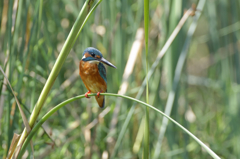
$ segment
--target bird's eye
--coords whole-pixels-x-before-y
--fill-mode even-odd
[[[93,53],[90,54],[92,55],[90,56],[95,57],[95,54]]]

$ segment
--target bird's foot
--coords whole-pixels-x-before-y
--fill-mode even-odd
[[[98,99],[99,97],[101,92],[102,93],[103,93],[102,89],[101,91],[97,93]]]
[[[85,97],[87,98],[91,98],[87,96],[89,95],[88,94],[92,93],[89,91],[85,93]]]

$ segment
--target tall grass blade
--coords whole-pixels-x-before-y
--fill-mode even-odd
[[[93,3],[93,0],[87,0],[84,4],[73,26],[65,43],[64,44],[62,49],[55,63],[47,81],[40,95],[36,105],[30,117],[30,119],[29,123],[30,127],[33,127],[34,124],[45,101],[48,94],[52,86],[60,71],[62,66],[70,51],[76,39],[80,29],[84,21],[84,20],[89,12],[91,7]],[[27,135],[26,130],[25,128],[24,130],[19,141],[18,146],[21,147]],[[18,155],[18,153],[16,153],[16,158]]]
[[[144,23],[145,37],[145,41],[146,59],[146,103],[149,103],[149,97],[148,80],[148,48],[148,35],[149,17],[149,2],[148,0],[144,0]],[[149,157],[149,109],[150,108],[146,107],[145,118],[144,139],[144,146],[143,157],[144,159],[148,159]]]
[[[182,71],[187,55],[190,43],[191,43],[191,40],[197,26],[197,23],[199,18],[201,14],[201,12],[196,12],[196,17],[195,15],[194,20],[191,25],[188,31],[186,40],[185,42],[182,50],[178,61],[177,64],[174,77],[173,84],[172,88],[169,94],[164,112],[169,116],[171,112],[172,108],[176,93],[177,88],[181,75]],[[167,128],[168,120],[167,118],[163,118],[162,125],[160,129],[159,137],[158,138],[158,142],[155,149],[154,158],[158,159],[161,151],[161,149],[162,141]],[[205,0],[201,0],[198,5],[197,8],[197,10],[202,10],[205,4]],[[191,10],[187,11],[189,12],[188,15],[191,11]]]
[[[136,33],[135,40],[132,45],[131,49],[126,66],[125,67],[122,79],[122,82],[119,89],[118,94],[122,95],[126,94],[129,84],[129,78],[130,78],[136,64],[137,58],[140,54],[143,46],[144,36],[144,30],[143,28],[139,28]],[[118,122],[118,115],[120,111],[120,107],[122,103],[122,98],[118,98],[116,101],[116,106],[115,106],[111,121],[109,133],[110,134],[114,133]],[[108,147],[112,147],[113,149],[113,142],[112,144],[113,138],[111,135],[107,140],[109,145]]]
[[[117,97],[128,99],[141,104],[147,107],[151,108],[151,109],[167,118],[175,124],[190,136],[200,145],[215,159],[221,159],[213,151],[200,140],[189,131],[180,124],[170,117],[165,114],[164,113],[153,106],[150,105],[146,103],[131,97],[117,94],[107,93],[101,93],[101,95]],[[19,155],[19,159],[22,156],[29,142],[33,136],[45,121],[50,117],[58,110],[64,106],[72,102],[85,97],[84,95],[80,95],[75,97],[74,97],[67,100],[59,104],[53,108],[41,118],[41,119],[34,127],[30,133],[25,141],[25,142]],[[89,96],[95,96],[98,94],[94,93],[96,94],[89,94]]]
[[[7,77],[4,72],[1,66],[0,65],[0,70],[6,79],[9,86],[12,92],[12,94],[13,94],[17,104],[22,117],[23,121],[28,133],[32,130],[31,129],[29,125],[28,121],[23,111],[17,98],[8,79],[7,78]],[[19,141],[17,140],[13,140],[14,143],[14,141],[17,142]],[[15,145],[16,144],[12,143],[11,145]],[[13,152],[15,151],[11,150],[9,151]],[[14,148],[17,146],[12,147]]]
[[[149,80],[152,76],[160,61],[165,54],[168,49],[172,43],[175,38],[178,34],[182,27],[185,23],[189,16],[189,14],[185,14],[180,21],[177,26],[172,33],[165,44],[161,50],[158,54],[155,61],[154,62],[151,67],[149,71],[148,72],[147,76],[142,83],[142,84],[135,98],[138,99],[141,97],[144,91],[146,84],[146,80],[148,77]],[[121,130],[118,136],[117,141],[114,147],[113,153],[111,154],[111,158],[114,158],[122,140],[128,125],[133,114],[135,109],[136,104],[135,102],[129,111],[127,116],[125,120]]]

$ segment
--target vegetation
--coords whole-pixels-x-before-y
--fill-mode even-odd
[[[33,130],[23,146],[26,150],[19,153],[25,158],[45,158],[148,158],[194,158],[198,159],[216,157],[179,126],[161,115],[161,111],[175,120],[193,134],[221,158],[240,159],[239,143],[240,97],[240,74],[239,55],[240,23],[239,18],[240,2],[224,0],[218,1],[198,0],[150,1],[146,0],[114,1],[95,1],[91,0],[83,1],[70,0],[54,1],[41,0],[35,1],[25,0],[2,0],[0,4],[0,64],[12,87],[0,72],[0,157],[7,158],[14,134],[22,134],[26,124],[23,119],[13,94],[15,94]],[[78,74],[78,65],[84,49],[90,46],[98,48],[106,59],[115,65],[117,69],[107,68],[108,92],[106,96],[106,105],[104,109],[99,108],[94,98],[87,99],[82,95],[87,91]],[[30,116],[36,106],[37,101],[41,101],[42,105],[40,113],[36,113],[37,122],[31,120]],[[156,110],[145,108],[150,105],[154,106]],[[32,140],[34,153],[31,149],[31,144],[26,144]],[[44,98],[40,95],[45,89]],[[142,104],[136,103],[138,98]],[[88,14],[88,20],[84,20]],[[150,104],[144,106],[144,102]]]

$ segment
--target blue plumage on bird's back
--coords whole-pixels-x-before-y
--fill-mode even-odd
[[[87,94],[86,92],[84,96],[88,98],[88,94],[91,93],[97,93],[97,96],[95,96],[96,101],[97,101],[99,106],[102,108],[105,106],[105,97],[99,94],[102,93],[103,93],[107,91],[107,83],[106,70],[104,65],[103,64],[103,63],[111,67],[116,68],[115,66],[105,59],[103,57],[100,51],[94,48],[90,47],[86,49],[85,49],[83,53],[83,56],[79,64],[79,73],[81,77],[84,84],[88,90]]]

